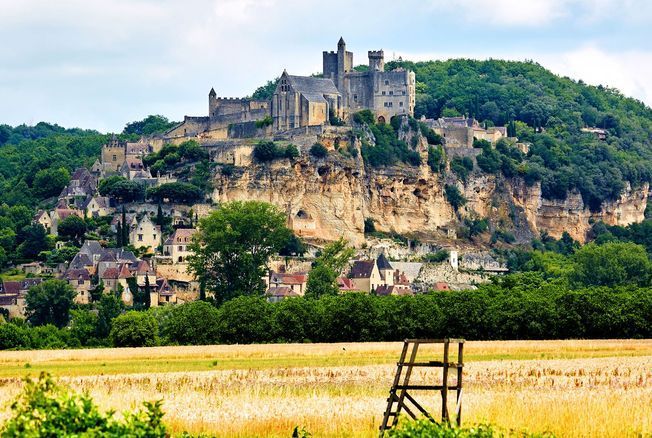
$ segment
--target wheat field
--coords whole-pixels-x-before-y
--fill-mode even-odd
[[[306,344],[219,346],[8,352],[0,352],[0,422],[9,415],[9,404],[20,390],[22,376],[47,370],[78,391],[88,391],[102,407],[121,411],[135,408],[144,400],[164,400],[165,420],[173,433],[189,432],[219,436],[250,437],[266,436],[289,437],[294,426],[303,427],[317,437],[376,436],[401,347],[401,343],[359,343],[355,344]],[[605,341],[536,341],[468,342],[465,347],[463,424],[490,422],[507,431],[553,432],[558,436],[646,436],[652,434],[652,340]],[[429,392],[418,398],[435,411],[438,407],[438,395]],[[430,382],[436,377],[419,370],[414,378]],[[439,351],[425,352],[433,360],[442,355]]]

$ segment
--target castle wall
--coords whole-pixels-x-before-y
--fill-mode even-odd
[[[376,72],[371,75],[373,79],[374,97],[373,106],[371,106],[378,117],[383,116],[388,121],[393,115],[406,114],[413,115],[414,105],[411,98],[415,95],[413,91],[414,85],[414,74],[405,70],[400,71]]]
[[[210,126],[208,117],[197,117],[185,116],[184,120],[181,124],[167,132],[166,135],[168,137],[187,137],[196,136],[201,133],[208,130]]]

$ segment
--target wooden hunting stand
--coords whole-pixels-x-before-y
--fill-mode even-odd
[[[399,414],[404,410],[411,418],[416,419],[418,413],[434,422],[436,421],[408,391],[440,391],[442,404],[441,421],[450,422],[450,417],[447,404],[448,400],[448,391],[456,391],[456,397],[455,420],[458,426],[461,425],[462,395],[463,349],[464,339],[447,339],[405,339],[393,384],[390,390],[387,406],[380,429],[380,437],[382,438],[385,432],[395,426],[398,421]],[[442,368],[442,381],[440,385],[420,384],[410,385],[412,370],[416,367]],[[443,361],[416,362],[418,349],[421,344],[443,344]],[[457,362],[449,362],[449,356],[450,344],[457,344]],[[449,385],[449,371],[450,367],[457,371],[457,378],[454,385]],[[410,347],[412,348],[407,362],[406,358]],[[409,401],[413,408],[405,404]],[[412,409],[418,410],[417,415]]]

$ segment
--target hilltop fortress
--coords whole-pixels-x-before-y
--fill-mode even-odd
[[[322,127],[338,120],[347,121],[352,113],[365,109],[373,111],[380,121],[387,121],[395,115],[413,115],[415,102],[415,73],[402,69],[385,71],[384,54],[382,50],[368,52],[368,70],[356,72],[353,68],[353,53],[346,50],[346,43],[340,38],[336,51],[323,51],[323,68],[322,77],[289,75],[285,69],[279,79],[271,100],[259,100],[247,98],[220,98],[212,87],[208,97],[208,116],[197,117],[185,116],[183,122],[166,133],[166,137],[197,137],[218,139],[255,137],[262,128],[267,134],[309,127]]]

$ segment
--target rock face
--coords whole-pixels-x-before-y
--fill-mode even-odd
[[[600,212],[591,212],[584,204],[579,193],[570,193],[565,201],[546,200],[541,197],[540,185],[528,187],[523,182],[506,180],[489,175],[473,173],[464,185],[451,179],[450,171],[446,178],[432,172],[428,166],[412,167],[404,165],[382,168],[365,168],[361,158],[347,158],[334,151],[326,159],[316,159],[305,153],[293,163],[285,159],[266,164],[251,164],[247,166],[231,168],[226,172],[217,171],[214,180],[213,202],[225,202],[235,200],[259,200],[273,203],[288,214],[288,222],[296,233],[307,238],[334,240],[343,236],[359,247],[364,241],[364,219],[371,218],[378,230],[418,236],[422,239],[437,239],[445,236],[445,230],[457,227],[463,217],[486,217],[508,229],[521,230],[516,234],[526,240],[545,230],[553,237],[559,238],[565,230],[575,239],[584,242],[593,221],[601,220],[610,225],[626,225],[643,220],[649,187],[645,186],[637,189],[628,188],[617,201],[605,203]],[[468,202],[456,213],[446,199],[443,189],[446,183],[457,185]]]

